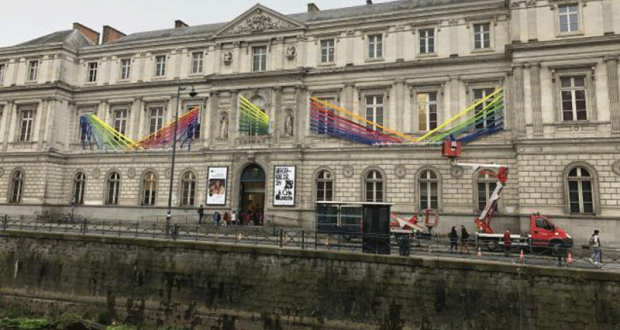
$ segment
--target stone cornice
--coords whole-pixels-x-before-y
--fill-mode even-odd
[[[603,44],[617,44],[620,40],[620,35],[610,35],[606,36],[590,37],[564,39],[560,39],[548,41],[539,41],[535,42],[531,41],[526,43],[515,43],[506,45],[506,54],[511,57],[514,52],[537,50],[544,50],[567,47],[584,47]]]

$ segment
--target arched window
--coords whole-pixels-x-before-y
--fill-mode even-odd
[[[73,189],[72,200],[76,205],[80,205],[84,203],[85,185],[86,178],[84,173],[83,172],[79,172],[74,176]]]
[[[333,176],[331,172],[326,170],[323,170],[318,173],[316,180],[317,201],[333,201]]]
[[[11,178],[10,185],[10,196],[9,203],[21,203],[22,199],[23,187],[23,182],[24,176],[23,171],[19,170],[19,171],[14,172]]]
[[[118,203],[120,192],[120,174],[117,172],[113,172],[108,175],[107,182],[107,186],[106,205],[117,205]]]
[[[142,205],[150,206],[155,205],[156,201],[157,183],[157,175],[153,172],[147,172],[143,177],[142,183],[143,191]]]
[[[383,181],[382,176],[380,172],[376,170],[372,170],[366,175],[365,180],[365,193],[367,202],[383,202]]]
[[[593,214],[594,212],[593,179],[589,171],[582,167],[574,167],[569,173],[567,178],[568,182],[569,208],[571,214]]]
[[[480,211],[484,210],[488,201],[496,188],[497,183],[497,179],[491,175],[487,173],[482,172],[478,174],[477,183],[477,209]],[[496,203],[493,211],[497,211],[499,205]],[[488,170],[484,172],[489,172]]]
[[[420,174],[419,181],[419,200],[420,204],[419,206],[420,210],[427,209],[431,209],[438,210],[438,184],[439,182],[437,174],[431,170],[425,170]]]
[[[181,201],[180,206],[190,206],[194,205],[195,196],[196,188],[196,177],[193,172],[187,172],[182,175],[181,196]]]

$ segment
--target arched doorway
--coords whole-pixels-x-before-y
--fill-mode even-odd
[[[240,181],[241,183],[240,187],[239,204],[241,211],[246,211],[250,210],[254,211],[258,209],[264,210],[265,192],[266,184],[266,176],[264,170],[258,164],[250,164],[243,170]]]

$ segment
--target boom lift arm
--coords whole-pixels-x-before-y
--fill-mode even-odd
[[[501,197],[501,193],[506,185],[508,177],[508,167],[504,165],[490,164],[466,163],[459,163],[456,159],[461,155],[462,147],[462,142],[448,139],[443,142],[442,155],[450,159],[452,165],[461,167],[466,166],[471,167],[475,170],[482,168],[498,168],[497,174],[490,171],[483,170],[480,174],[487,174],[497,178],[498,182],[494,191],[481,214],[474,221],[480,233],[491,234],[495,233],[490,224],[493,217],[495,208],[498,202]]]

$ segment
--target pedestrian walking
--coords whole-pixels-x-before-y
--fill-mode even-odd
[[[230,226],[231,224],[231,217],[230,213],[226,212],[225,212],[223,217],[224,223],[226,226]]]
[[[456,253],[458,249],[458,235],[456,230],[456,226],[451,227],[451,231],[448,236],[450,240],[450,253]]]
[[[213,216],[213,220],[214,220],[216,228],[218,225],[219,227],[220,220],[221,220],[219,212],[215,211]]]
[[[461,253],[465,253],[469,254],[470,253],[468,243],[470,235],[467,231],[464,225],[461,225]]]
[[[504,246],[505,254],[506,257],[510,257],[511,251],[511,245],[512,247],[511,240],[511,234],[510,230],[506,229],[503,236],[503,242]]]
[[[238,225],[237,220],[237,216],[236,211],[233,210],[231,214],[231,223],[234,225]]]
[[[199,225],[202,224],[202,220],[204,215],[204,212],[203,205],[201,204],[197,211],[198,215],[199,215],[199,219],[198,223]]]
[[[589,240],[589,244],[592,250],[592,254],[590,258],[590,262],[594,264],[595,266],[600,267],[601,259],[601,244],[599,236],[599,230],[594,230],[593,234],[592,235]]]

